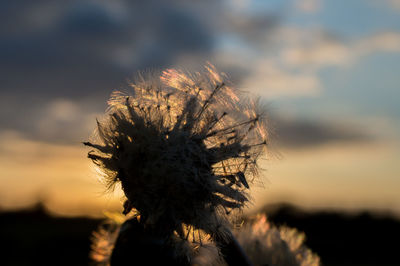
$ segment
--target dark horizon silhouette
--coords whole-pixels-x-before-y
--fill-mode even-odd
[[[388,238],[395,240],[400,237],[400,220],[390,215],[377,215],[373,212],[364,212],[353,214],[335,211],[306,211],[298,207],[288,204],[265,205],[262,211],[267,214],[269,220],[276,225],[285,225],[296,228],[306,234],[306,245],[321,258],[322,265],[398,265],[397,245]],[[25,209],[0,212],[0,226],[2,265],[90,265],[89,255],[91,234],[99,226],[103,219],[80,217],[62,217],[52,215],[41,202],[33,206]]]

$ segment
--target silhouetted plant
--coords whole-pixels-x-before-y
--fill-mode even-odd
[[[139,222],[143,225],[159,235],[191,242],[193,251],[210,237],[219,241],[229,241],[232,237],[227,215],[233,211],[242,209],[249,200],[247,190],[259,175],[257,161],[265,152],[268,138],[263,113],[256,101],[249,100],[227,83],[223,75],[217,73],[212,65],[207,65],[204,71],[192,74],[172,69],[163,71],[160,76],[139,76],[136,82],[129,84],[130,93],[114,92],[111,97],[105,119],[98,123],[95,141],[83,143],[95,149],[87,155],[100,169],[110,189],[117,183],[120,183],[126,197],[124,205],[124,215],[134,210],[140,217]],[[189,260],[192,255],[187,253]]]

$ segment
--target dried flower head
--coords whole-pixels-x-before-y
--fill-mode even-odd
[[[147,79],[140,75],[135,83],[129,84],[131,93],[114,92],[111,97],[106,119],[98,124],[98,139],[84,144],[95,149],[87,155],[102,171],[110,187],[120,182],[127,199],[124,205],[124,213],[128,213],[134,208],[140,215],[140,222],[147,226],[168,234],[173,233],[183,239],[188,239],[188,234],[200,229],[207,234],[222,237],[230,232],[226,228],[226,215],[233,210],[241,209],[248,200],[247,190],[250,184],[258,175],[257,159],[264,153],[267,142],[267,135],[262,113],[258,107],[257,102],[240,97],[238,92],[226,83],[223,76],[217,73],[212,65],[207,65],[204,71],[191,74],[179,70],[169,69],[162,72],[160,76],[152,76]]]
[[[269,222],[265,214],[260,214],[247,220],[245,225],[239,228],[234,233],[240,243],[251,260],[256,265],[277,265],[300,266],[317,266],[321,265],[319,256],[311,251],[305,244],[305,234],[296,229],[285,226],[276,227]]]

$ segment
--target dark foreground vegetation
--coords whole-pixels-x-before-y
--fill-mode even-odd
[[[13,212],[4,212],[0,214],[0,252],[1,256],[0,261],[0,265],[85,265],[89,264],[90,239],[91,233],[97,227],[101,220],[88,218],[75,218],[55,217],[50,215],[45,209],[41,203],[31,208]]]
[[[306,239],[305,243],[311,250],[319,255],[323,265],[339,265],[343,266],[350,265],[400,265],[399,247],[400,233],[400,221],[389,214],[376,214],[368,212],[362,212],[355,214],[348,214],[337,212],[307,212],[289,205],[277,205],[272,208],[270,207],[263,208],[272,222],[278,225],[285,225],[296,228],[306,233]]]
[[[373,215],[367,212],[351,215],[334,212],[307,212],[288,205],[279,205],[265,208],[270,221],[278,225],[287,225],[305,232],[307,237],[306,244],[321,257],[323,265],[400,265],[398,249],[400,237],[400,221],[388,215]],[[39,204],[29,209],[11,212],[0,212],[0,250],[1,260],[0,265],[89,265],[88,255],[90,248],[90,240],[91,232],[97,228],[101,220],[86,218],[68,218],[52,216]]]

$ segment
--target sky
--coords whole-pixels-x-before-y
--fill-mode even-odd
[[[120,205],[122,197],[121,192],[106,193],[101,180],[86,156],[88,149],[81,144],[89,138],[95,127],[96,119],[105,112],[107,100],[112,91],[123,88],[137,72],[176,67],[191,70],[199,69],[207,62],[214,64],[219,71],[225,72],[239,89],[260,97],[267,111],[272,143],[267,158],[260,163],[264,170],[263,185],[252,188],[253,203],[248,210],[282,201],[313,209],[369,210],[388,211],[400,215],[400,8],[400,0],[210,0],[130,1],[82,0],[78,1],[44,0],[1,1],[0,7],[0,208],[6,209],[23,207],[42,199],[53,212],[65,215],[100,215],[103,210],[112,209]]]

